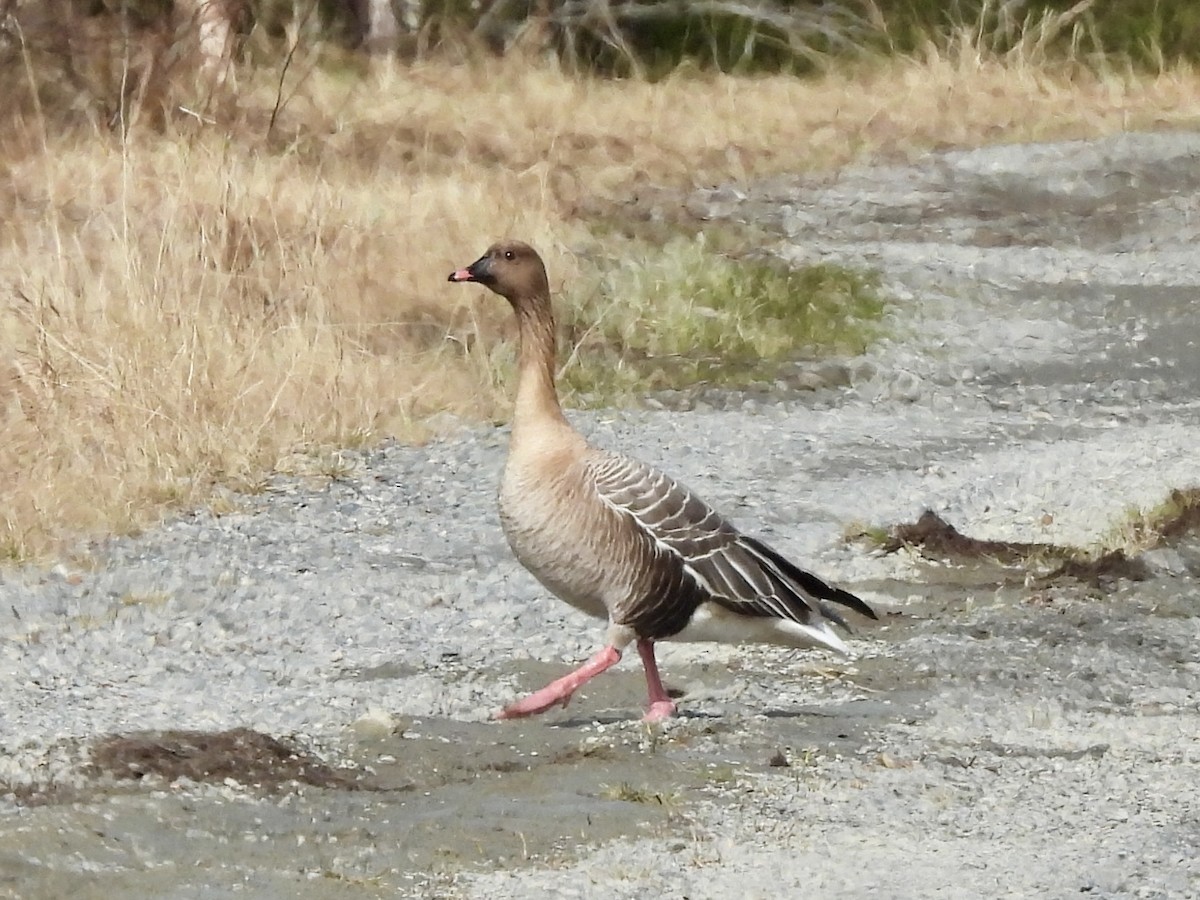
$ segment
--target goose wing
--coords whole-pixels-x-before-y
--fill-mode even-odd
[[[877,618],[871,608],[855,595],[832,586],[795,565],[763,543],[740,532],[687,487],[646,464],[613,453],[595,456],[590,467],[593,482],[601,500],[634,522],[637,531],[656,546],[656,556],[675,560],[686,576],[721,606],[743,615],[775,617],[809,625],[826,618],[845,627],[844,619],[823,601],[832,600],[871,618]]]

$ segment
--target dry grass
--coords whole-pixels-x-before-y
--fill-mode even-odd
[[[543,248],[558,286],[587,271],[586,257],[570,252],[594,241],[587,214],[651,186],[673,188],[839,165],[861,158],[902,157],[930,147],[1086,135],[1195,122],[1200,111],[1200,78],[1186,70],[1150,77],[1102,76],[985,58],[966,47],[918,60],[885,62],[812,80],[683,76],[652,84],[571,78],[548,66],[514,62],[380,66],[367,73],[295,65],[291,77],[308,72],[268,138],[276,72],[243,73],[240,109],[221,126],[176,120],[163,134],[136,128],[125,138],[29,113],[0,140],[0,393],[0,556],[19,560],[57,552],[77,534],[138,529],[171,505],[203,503],[215,482],[252,484],[290,455],[392,435],[419,440],[427,414],[441,409],[472,417],[503,416],[507,403],[502,369],[490,355],[509,326],[503,304],[444,284],[447,271],[472,260],[496,235],[521,235]]]
[[[1200,530],[1200,487],[1193,486],[1188,488],[1172,490],[1164,500],[1154,506],[1130,509],[1110,529],[1104,541],[1104,547],[1120,550],[1132,555],[1157,547]]]

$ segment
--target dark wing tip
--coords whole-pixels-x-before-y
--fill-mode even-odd
[[[854,594],[828,584],[820,578],[800,568],[757,539],[742,535],[741,539],[758,554],[768,559],[806,592],[819,600],[829,600],[847,607],[873,620],[878,620],[878,616],[870,606]],[[836,623],[845,626],[837,617],[828,615],[826,608],[822,606],[822,613]]]
[[[827,586],[830,592],[825,598],[839,603],[873,620],[879,621],[879,617],[873,609],[863,600],[850,592],[831,586]]]

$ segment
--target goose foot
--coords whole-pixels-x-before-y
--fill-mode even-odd
[[[649,704],[642,722],[656,722],[672,717],[676,712],[676,705],[669,697],[661,681],[657,666],[653,641],[645,639],[638,639],[637,646],[642,660],[648,686]]]
[[[650,704],[642,721],[648,723],[658,722],[673,717],[677,710],[676,705],[671,700],[656,700]]]
[[[613,666],[621,659],[621,652],[614,647],[609,645],[576,670],[528,696],[499,710],[493,717],[498,720],[521,718],[541,713],[557,705],[566,707],[575,691],[584,684]]]

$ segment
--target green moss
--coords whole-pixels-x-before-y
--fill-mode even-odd
[[[830,264],[794,269],[768,259],[740,259],[711,251],[701,238],[676,238],[657,251],[641,246],[617,259],[597,261],[596,272],[565,298],[559,313],[570,344],[560,383],[578,401],[604,403],[639,392],[690,387],[699,383],[736,388],[771,376],[783,363],[838,353],[861,353],[880,333],[885,306],[875,277]]]
[[[861,522],[851,522],[843,531],[843,540],[848,543],[859,543],[874,549],[881,549],[886,547],[894,540],[890,530],[884,526],[865,524]]]

